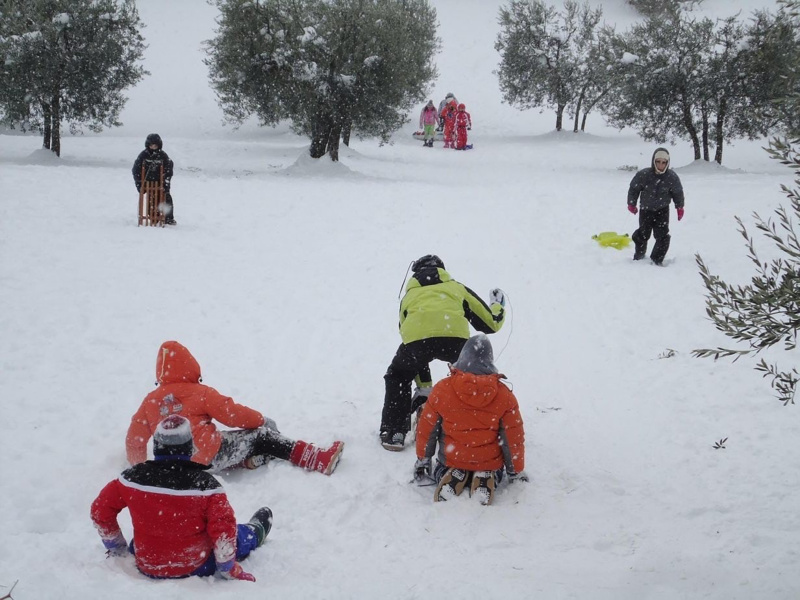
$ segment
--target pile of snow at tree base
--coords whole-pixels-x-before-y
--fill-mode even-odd
[[[444,593],[466,598],[719,599],[800,598],[800,515],[797,510],[799,409],[779,403],[748,359],[735,364],[691,358],[691,349],[730,344],[704,317],[704,292],[694,257],[697,252],[725,280],[745,284],[754,272],[733,219],[737,214],[754,233],[752,212],[766,216],[786,201],[778,185],[791,183],[790,171],[767,158],[759,142],[740,142],[726,150],[725,167],[693,163],[687,143],[670,148],[687,194],[685,219],[671,222],[673,238],[666,269],[631,261],[632,249],[603,248],[591,237],[601,232],[632,233],[637,220],[624,209],[631,173],[619,167],[647,165],[654,146],[606,127],[593,115],[586,135],[552,134],[553,113],[520,112],[501,104],[494,76],[495,7],[480,0],[435,0],[443,43],[434,100],[453,90],[472,112],[477,153],[424,149],[411,138],[421,104],[392,145],[355,141],[337,163],[307,159],[308,143],[285,128],[224,130],[205,77],[199,43],[212,35],[215,8],[193,0],[139,0],[149,48],[144,66],[153,74],[131,93],[122,128],[97,135],[64,137],[62,160],[50,159],[33,136],[0,135],[0,357],[3,434],[0,438],[0,597],[16,582],[15,600],[63,598],[429,598]],[[88,509],[101,487],[125,468],[124,439],[130,417],[153,384],[157,347],[170,338],[186,344],[202,363],[204,382],[275,419],[285,434],[315,442],[346,441],[343,459],[330,479],[274,460],[267,468],[221,476],[240,521],[264,504],[275,510],[275,525],[267,543],[243,563],[257,583],[201,579],[153,582],[137,573],[132,558],[106,560]],[[434,505],[430,489],[409,485],[414,452],[386,453],[377,442],[385,369],[397,346],[398,289],[410,261],[431,251],[441,256],[452,275],[483,295],[500,285],[509,297],[509,321],[493,339],[498,366],[512,381],[526,423],[528,483],[500,489],[491,508],[465,497]],[[148,133],[158,131],[177,167],[172,187],[178,228],[136,228],[136,196],[129,170]],[[721,15],[766,3],[706,1],[704,10]],[[608,20],[633,18],[620,0],[606,3]],[[757,235],[757,248],[765,260],[777,255],[773,247]],[[767,353],[789,365],[797,354]],[[124,511],[120,523],[130,538],[131,522]],[[446,375],[445,365],[435,364],[434,377]]]

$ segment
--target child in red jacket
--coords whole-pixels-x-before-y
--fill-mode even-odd
[[[470,114],[465,109],[465,104],[461,103],[458,106],[455,118],[455,149],[460,150],[465,150],[467,146],[467,142],[468,136],[467,131],[471,129],[472,124]]]
[[[477,494],[484,505],[491,504],[496,484],[507,474],[510,481],[528,481],[524,471],[525,460],[524,427],[516,397],[503,382],[504,375],[498,373],[493,361],[492,347],[486,335],[481,333],[470,338],[465,344],[448,377],[438,382],[433,388],[417,425],[415,479],[431,478],[438,482],[434,495],[434,502],[447,500],[458,495],[469,485],[470,494]],[[431,473],[431,460],[438,446],[437,468]]]
[[[456,122],[457,106],[455,100],[451,100],[445,107],[441,114],[444,124],[443,136],[444,138],[444,148],[450,148],[454,147],[455,123]]]

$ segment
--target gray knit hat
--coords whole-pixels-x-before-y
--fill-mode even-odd
[[[459,370],[477,375],[485,375],[499,373],[493,362],[493,349],[487,336],[481,332],[472,337],[465,343],[457,360],[452,366]]]
[[[158,425],[154,434],[153,452],[155,456],[180,456],[188,458],[193,454],[193,442],[190,422],[186,418],[176,414],[173,414],[161,421]]]

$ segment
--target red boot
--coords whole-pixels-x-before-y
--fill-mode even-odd
[[[317,471],[329,476],[333,472],[337,465],[344,447],[344,442],[339,441],[335,441],[329,449],[322,449],[312,444],[301,441],[296,441],[290,456],[290,462],[295,465],[310,471]]]

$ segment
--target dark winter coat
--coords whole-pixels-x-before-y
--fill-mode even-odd
[[[188,576],[209,559],[213,551],[217,564],[234,560],[236,550],[237,527],[233,510],[220,483],[199,464],[181,459],[146,461],[124,471],[119,478],[107,484],[92,504],[91,517],[102,538],[109,541],[122,534],[116,517],[126,506],[129,510],[133,527],[136,565],[141,572],[152,577],[171,578]]]
[[[663,174],[657,174],[653,160],[658,148],[651,159],[651,166],[637,172],[630,183],[627,200],[628,205],[636,206],[638,199],[642,210],[655,210],[667,208],[672,200],[677,208],[682,208],[684,204],[684,193],[680,179],[674,171],[668,168]]]
[[[147,181],[160,181],[161,167],[164,167],[164,191],[168,193],[170,190],[171,179],[173,175],[174,167],[173,162],[162,148],[162,143],[160,137],[155,136],[154,143],[158,144],[157,150],[151,150],[147,142],[145,150],[140,153],[134,163],[132,170],[133,178],[138,191],[142,183],[142,168],[144,165],[144,179]],[[152,138],[148,135],[148,141]]]

